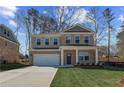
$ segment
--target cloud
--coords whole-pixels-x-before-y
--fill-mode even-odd
[[[15,21],[13,20],[11,20],[15,17],[16,11],[17,13],[18,8],[14,6],[0,6],[0,16],[7,20],[9,24],[15,27],[17,27],[17,25]]]
[[[124,10],[124,8],[120,8],[120,10]]]
[[[86,21],[86,16],[89,11],[86,10],[82,8],[78,10],[77,10],[74,15],[73,19],[77,21],[77,23],[84,23],[82,22]]]
[[[124,21],[124,15],[121,14],[118,19],[118,20],[123,21]]]
[[[0,16],[1,16],[8,19],[9,18],[14,18],[15,16],[15,14],[18,8],[14,6],[0,6]]]
[[[27,35],[23,32],[20,32],[19,30],[18,35],[21,37]]]
[[[44,9],[43,14],[47,14],[47,10],[46,12]]]
[[[17,25],[15,21],[13,20],[9,20],[9,24],[15,27],[17,27]]]

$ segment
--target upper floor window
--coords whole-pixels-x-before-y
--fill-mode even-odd
[[[45,39],[45,45],[49,45],[49,39],[47,39],[49,38]]]
[[[75,39],[75,43],[78,44],[80,43],[80,36],[76,36]]]
[[[41,39],[37,39],[37,45],[41,45]]]
[[[6,35],[6,30],[4,30],[4,34]]]
[[[54,45],[58,45],[58,39],[56,38],[54,38],[54,43],[53,41]]]
[[[71,42],[71,36],[66,36],[66,44],[70,44]]]
[[[8,30],[7,35],[9,38],[9,32]]]
[[[89,44],[89,36],[85,36],[84,38],[84,42],[85,44]]]

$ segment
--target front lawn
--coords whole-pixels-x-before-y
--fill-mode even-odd
[[[0,64],[0,71],[11,70],[11,69],[15,69],[23,67],[26,67],[30,65],[19,64],[15,63],[17,64],[13,63],[15,64]]]
[[[117,85],[121,78],[124,78],[124,71],[114,71],[102,69],[90,69],[74,68],[59,68],[59,69],[56,74],[51,84],[52,87],[106,87],[119,86]]]

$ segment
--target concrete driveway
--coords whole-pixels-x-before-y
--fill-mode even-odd
[[[20,69],[10,70],[11,71],[0,72],[0,87],[49,87],[56,73],[58,68],[50,67],[42,67],[33,66],[29,67]]]

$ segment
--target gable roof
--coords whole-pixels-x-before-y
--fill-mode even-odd
[[[18,44],[19,44],[19,43],[12,30],[3,24],[0,24],[0,36],[9,40]],[[8,32],[9,34],[9,36],[5,35],[3,30],[5,29],[7,34]]]
[[[79,24],[76,25],[71,27],[64,30],[64,32],[87,32],[96,33],[94,31],[86,27]]]

